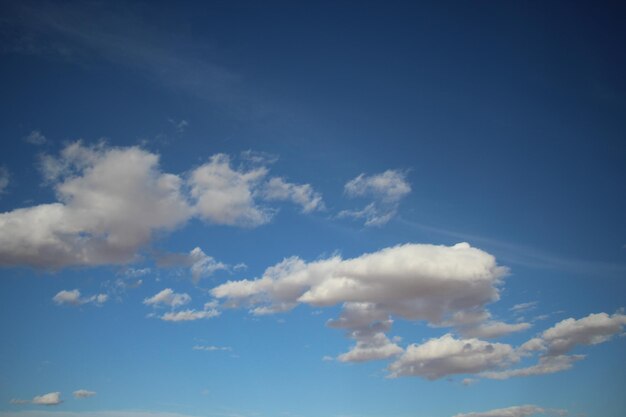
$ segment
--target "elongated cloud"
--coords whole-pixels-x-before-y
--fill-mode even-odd
[[[82,389],[72,392],[74,397],[79,399],[88,398],[92,397],[96,395],[96,392],[88,390]]]
[[[184,293],[176,293],[170,288],[166,288],[153,296],[148,298],[144,299],[143,303],[147,305],[157,306],[161,305],[168,306],[172,308],[176,308],[184,305],[190,302],[191,298],[188,294]]]
[[[211,290],[213,297],[224,299],[226,306],[250,308],[253,314],[260,315],[290,310],[300,303],[321,307],[342,304],[343,310],[339,319],[328,322],[329,326],[346,330],[347,336],[355,340],[356,344],[351,351],[338,358],[344,361],[360,361],[387,358],[401,353],[401,349],[385,335],[391,329],[391,315],[410,320],[423,320],[433,325],[459,327],[479,324],[490,316],[484,306],[500,298],[498,287],[508,269],[498,266],[493,256],[466,243],[461,243],[450,247],[424,244],[409,244],[392,247],[346,260],[339,256],[308,263],[296,257],[288,258],[266,270],[262,277],[252,280],[230,281]]]
[[[387,223],[396,214],[400,201],[411,191],[411,187],[407,181],[404,173],[396,170],[388,170],[382,173],[369,176],[362,174],[351,180],[345,184],[344,189],[345,194],[349,197],[354,198],[358,197],[369,198],[373,201],[362,209],[352,210],[345,210],[339,213],[339,217],[350,217],[360,219],[365,219],[365,226],[381,226]]]
[[[39,405],[52,406],[57,405],[63,402],[60,397],[61,393],[59,392],[52,392],[43,395],[34,397],[32,401],[33,404]]]
[[[507,379],[512,377],[540,375],[559,372],[571,369],[574,363],[586,357],[579,354],[575,355],[567,354],[578,346],[594,345],[609,341],[613,336],[622,332],[626,322],[626,315],[619,313],[611,315],[604,313],[596,313],[580,319],[570,318],[563,320],[522,345],[517,351],[526,356],[540,353],[537,364],[522,368],[491,372],[486,372],[482,376],[493,379]]]
[[[58,305],[64,305],[79,306],[85,304],[92,303],[97,305],[101,305],[105,303],[109,298],[107,294],[99,294],[88,297],[83,297],[78,289],[67,291],[69,290],[63,290],[59,292],[53,297],[53,301]]]
[[[457,374],[473,374],[492,369],[503,368],[520,360],[519,356],[510,345],[498,343],[491,343],[476,339],[455,339],[450,333],[439,338],[431,339],[421,345],[411,344],[398,359],[389,366],[390,377],[411,376],[419,376],[431,380],[439,379],[445,376]]]
[[[257,199],[264,201],[262,189],[268,181],[268,168],[261,166],[247,170],[233,168],[228,157],[222,154],[215,155],[205,164],[193,170],[186,180],[177,175],[160,172],[159,156],[137,147],[114,148],[103,145],[85,146],[79,141],[66,146],[58,156],[45,155],[41,159],[41,169],[47,184],[53,187],[58,201],[0,213],[0,266],[28,266],[51,269],[69,266],[89,266],[109,264],[125,264],[134,261],[139,251],[149,245],[155,234],[170,231],[182,225],[192,217],[199,217],[209,223],[245,227],[257,226],[269,221],[276,209],[258,203]],[[296,185],[280,181],[288,188],[282,196],[272,195],[272,199],[292,201],[303,206],[305,212],[322,202],[309,185]],[[199,252],[190,254],[196,258],[193,273],[196,280],[223,266],[205,254]],[[0,188],[7,186],[0,171]]]

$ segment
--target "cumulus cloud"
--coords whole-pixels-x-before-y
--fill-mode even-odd
[[[397,170],[388,170],[382,173],[369,176],[362,174],[347,182],[344,187],[344,191],[347,196],[352,198],[361,197],[373,199],[373,201],[362,209],[356,210],[345,210],[339,213],[339,217],[350,217],[360,219],[365,219],[365,226],[380,226],[386,224],[396,213],[400,202],[411,190],[410,184],[406,180],[406,174]]]
[[[351,351],[339,358],[344,361],[386,358],[400,353],[399,347],[385,336],[391,326],[391,315],[410,320],[424,320],[433,325],[462,326],[480,322],[489,316],[484,305],[499,299],[498,285],[508,269],[498,266],[493,256],[466,243],[461,243],[450,247],[424,244],[405,244],[344,260],[339,255],[308,263],[297,257],[288,258],[266,270],[262,277],[251,280],[230,281],[214,288],[211,293],[214,297],[225,299],[225,306],[235,307],[244,306],[250,308],[253,315],[268,314],[290,310],[300,303],[319,307],[343,304],[343,310],[339,319],[327,323],[331,327],[344,329],[357,343]]]
[[[290,183],[279,177],[274,177],[269,180],[260,191],[260,195],[265,199],[271,201],[290,201],[295,204],[300,205],[303,213],[309,213],[318,210],[322,210],[325,208],[321,194],[314,191],[311,185],[307,184],[298,184]]]
[[[132,260],[139,249],[148,243],[155,231],[172,229],[188,219],[190,210],[180,191],[181,180],[178,176],[161,173],[158,168],[158,156],[135,147],[123,148],[86,147],[79,141],[64,148],[59,157],[46,156],[42,160],[42,169],[45,177],[53,186],[59,202],[18,209],[0,214],[0,266],[25,265],[46,268],[56,268],[71,265],[93,265],[126,263]]]
[[[53,301],[58,305],[62,305],[79,306],[85,304],[92,303],[97,305],[101,305],[105,303],[109,298],[107,294],[99,294],[88,297],[82,297],[80,291],[77,289],[67,291],[69,290],[63,290],[59,292],[53,297]]]
[[[3,166],[0,166],[0,194],[4,193],[10,182],[10,174],[7,168]]]
[[[46,143],[47,141],[46,137],[38,130],[33,130],[33,131],[23,138],[23,140],[27,143],[34,145],[42,145]]]
[[[193,281],[197,283],[202,278],[207,277],[219,270],[223,270],[227,269],[227,265],[216,261],[213,257],[206,255],[198,246],[189,253],[190,268]]]
[[[170,288],[166,288],[153,296],[148,298],[144,299],[143,303],[147,305],[157,306],[161,305],[168,306],[172,308],[176,308],[184,305],[190,302],[191,298],[188,294],[184,293],[176,293]]]
[[[454,417],[526,417],[540,414],[544,416],[545,414],[562,416],[567,414],[565,410],[553,410],[547,409],[533,405],[524,405],[522,406],[515,406],[487,411],[485,412],[476,412],[456,414]]]
[[[272,211],[267,208],[259,206],[255,201],[253,193],[258,186],[268,173],[267,167],[258,167],[247,171],[233,169],[228,156],[224,154],[218,154],[211,157],[209,161],[192,171],[190,179],[191,194],[195,201],[195,205],[198,215],[203,219],[209,222],[218,224],[254,227],[269,222],[272,217]]]
[[[611,315],[604,313],[598,313],[589,315],[581,319],[570,318],[563,320],[522,345],[517,351],[526,356],[540,353],[537,364],[528,367],[487,373],[483,374],[484,377],[494,379],[505,379],[513,377],[547,374],[563,371],[570,369],[574,363],[585,358],[585,355],[568,355],[568,353],[578,346],[589,345],[594,345],[608,341],[615,335],[621,333],[626,323],[626,315],[619,313]]]
[[[456,339],[450,333],[438,338],[431,339],[420,345],[413,344],[408,346],[406,350],[397,360],[390,364],[388,369],[392,378],[404,376],[417,376],[432,380],[438,379],[448,375],[459,374],[473,374],[493,369],[502,368],[519,361],[520,357],[510,345],[498,343],[491,343],[476,339]]]
[[[31,404],[50,406],[61,404],[63,402],[60,397],[61,393],[59,392],[53,392],[42,395],[34,397]]]
[[[189,182],[191,189],[191,194],[195,201],[196,212],[204,220],[212,223],[248,227],[254,227],[270,222],[276,210],[261,204],[257,200],[274,201],[289,201],[301,206],[303,212],[307,213],[324,208],[321,195],[308,184],[297,184],[286,182],[283,178],[275,177],[268,178],[269,170],[265,164],[255,164],[250,168],[234,168],[229,157],[224,154],[218,154],[211,157],[209,161],[192,171]],[[264,163],[263,158],[256,156],[257,162]]]
[[[80,399],[92,397],[96,395],[96,392],[83,389],[80,389],[73,392],[73,396],[78,399]]]
[[[18,209],[0,214],[0,266],[28,266],[51,269],[69,266],[89,266],[111,264],[126,264],[137,259],[138,252],[148,246],[155,234],[173,230],[193,217],[198,217],[210,223],[246,227],[258,226],[270,221],[276,209],[258,203],[265,195],[272,200],[288,200],[300,205],[307,212],[321,206],[321,197],[308,184],[298,185],[268,177],[268,167],[258,166],[247,170],[233,168],[227,155],[222,154],[214,155],[208,162],[193,170],[187,179],[160,171],[158,155],[136,147],[109,147],[102,143],[89,147],[79,141],[67,145],[58,156],[46,155],[41,157],[40,168],[46,184],[53,188],[57,198],[56,202]],[[196,268],[197,277],[223,267],[218,262],[211,263],[206,256]],[[0,190],[8,184],[8,172],[0,170]],[[288,189],[285,197],[268,184],[278,184]],[[275,190],[268,194],[263,190]]]

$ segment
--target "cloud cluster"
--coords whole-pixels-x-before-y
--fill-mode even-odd
[[[608,341],[615,335],[621,333],[626,323],[626,315],[619,313],[611,315],[604,313],[596,313],[580,319],[569,318],[562,321],[544,331],[538,336],[524,343],[518,350],[522,355],[529,356],[540,352],[537,364],[528,367],[494,372],[487,372],[482,375],[487,378],[498,379],[505,379],[518,376],[529,376],[553,373],[563,371],[571,368],[575,362],[584,359],[585,355],[572,355],[568,353],[578,346],[594,345]]]
[[[87,146],[78,141],[67,145],[58,156],[45,155],[41,159],[41,169],[46,183],[53,186],[58,202],[18,209],[0,214],[0,266],[12,266],[23,265],[42,268],[58,268],[66,266],[89,266],[107,264],[125,264],[135,259],[139,251],[150,243],[156,233],[175,229],[196,216],[210,223],[227,225],[252,227],[268,222],[275,210],[260,204],[256,200],[291,201],[302,206],[305,212],[323,208],[322,197],[307,184],[299,185],[288,183],[281,179],[268,178],[268,168],[262,166],[247,170],[233,168],[227,155],[217,154],[206,163],[192,170],[188,178],[161,172],[159,165],[159,156],[137,147],[116,148],[103,145]],[[223,266],[208,259],[197,251],[198,263],[194,273],[197,278]],[[279,184],[283,189],[280,193],[270,184]]]
[[[88,297],[82,297],[80,291],[77,289],[67,291],[69,290],[63,290],[59,292],[54,296],[52,300],[58,305],[63,305],[78,306],[91,303],[93,304],[100,305],[104,304],[109,298],[107,294],[99,294]]]
[[[360,197],[369,198],[373,201],[361,209],[355,210],[345,210],[339,213],[338,217],[350,217],[360,219],[365,219],[365,226],[380,226],[386,224],[396,213],[400,202],[412,189],[407,181],[405,173],[395,170],[388,170],[382,173],[369,176],[362,174],[347,182],[344,187],[344,191],[347,196],[353,198]]]
[[[423,320],[434,326],[450,326],[462,329],[468,329],[478,326],[491,316],[484,307],[499,298],[499,285],[507,270],[497,264],[493,256],[466,243],[462,243],[452,246],[441,246],[425,244],[404,244],[345,260],[338,256],[308,263],[297,257],[288,258],[266,270],[262,277],[251,280],[229,281],[214,288],[211,293],[215,298],[223,299],[226,307],[249,307],[252,313],[258,315],[287,311],[301,303],[319,307],[341,304],[344,308],[339,318],[328,323],[330,327],[343,329],[356,343],[352,350],[337,359],[344,361],[360,361],[387,358],[401,353],[401,349],[386,336],[392,325],[391,316],[412,320]],[[485,331],[501,334],[519,329],[520,325],[489,324]]]
[[[206,303],[202,310],[191,309],[178,311],[176,309],[191,302],[191,297],[185,293],[176,293],[170,288],[166,288],[153,296],[145,299],[143,303],[150,306],[155,307],[163,306],[170,307],[173,311],[167,312],[160,316],[160,320],[173,322],[190,321],[212,318],[217,316],[221,313],[214,308],[214,303]]]

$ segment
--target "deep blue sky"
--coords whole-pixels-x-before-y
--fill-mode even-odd
[[[516,417],[566,410],[572,415],[619,417],[626,411],[623,325],[626,288],[626,27],[626,8],[617,2],[454,2],[410,3],[146,2],[105,4],[98,2],[3,2],[0,8],[0,327],[0,417],[52,416],[55,410],[74,417],[94,417],[119,412],[119,417],[241,415],[443,417],[531,404],[535,409],[514,409]],[[308,263],[306,287],[342,276],[383,286],[363,298],[354,287],[329,305],[277,295],[281,290],[260,289],[250,298],[215,290],[226,283],[271,276],[263,271],[292,256],[306,262],[359,258],[370,252],[391,257],[383,273],[372,264],[363,275],[346,263],[317,275]],[[392,379],[393,365],[408,360],[410,349],[450,333],[454,339],[511,347],[506,360],[468,372],[444,372],[432,381],[422,370]],[[378,308],[395,322],[380,335],[395,353],[370,361],[340,359],[360,338],[343,332],[364,331],[362,327],[331,328],[355,300]],[[462,282],[448,285],[440,300],[418,285],[430,278],[434,289],[456,272],[471,281],[476,276],[466,260],[444,258],[462,241],[481,251],[475,261],[486,266],[489,255],[509,271],[501,276],[491,269],[483,292],[474,292]],[[528,368],[561,355],[587,355],[564,371],[494,380],[486,373]],[[414,289],[414,304],[451,305],[442,317],[400,312],[402,295]],[[147,301],[166,288],[192,301],[164,305]],[[571,347],[561,353],[548,330],[569,317],[561,326]],[[528,324],[490,338],[474,326]],[[190,309],[207,317],[169,323],[163,316]],[[489,314],[470,326],[451,315],[471,310]],[[176,207],[163,207],[165,184],[174,179]],[[287,300],[296,304],[268,316],[249,313],[255,307],[275,308]],[[59,392],[61,403],[42,408],[33,397]],[[233,175],[218,195],[214,168]],[[404,245],[415,265],[403,264],[392,249]],[[524,350],[523,343],[541,339],[541,350]],[[421,262],[446,272],[434,279]],[[72,392],[81,389],[97,393],[74,399]],[[459,294],[468,305],[451,307]],[[380,315],[369,326],[386,326]],[[444,259],[425,252],[438,247]],[[193,350],[194,345],[226,349]]]

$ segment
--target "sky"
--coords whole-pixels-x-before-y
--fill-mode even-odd
[[[621,417],[626,413],[626,311],[626,52],[626,8],[617,2],[181,2],[1,2],[0,11],[0,417],[526,417],[530,416]]]

